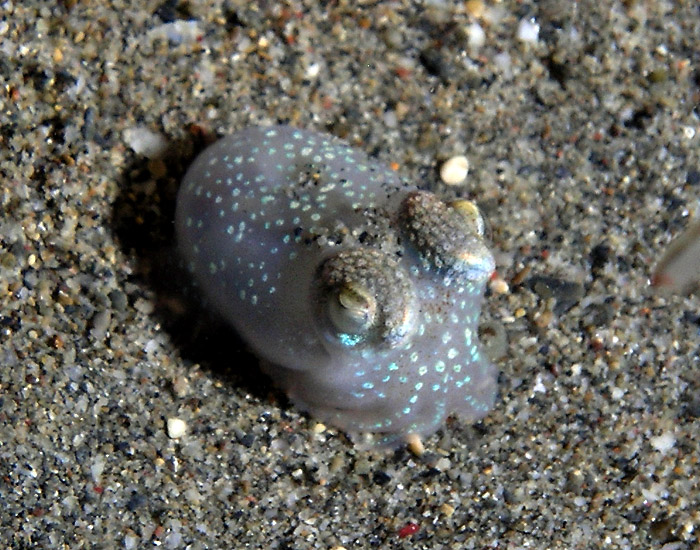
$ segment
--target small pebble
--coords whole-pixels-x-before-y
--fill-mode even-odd
[[[580,301],[583,297],[585,291],[582,284],[575,281],[569,281],[555,277],[549,276],[535,275],[529,279],[531,287],[538,295],[543,300],[556,299],[556,304],[554,308],[554,313],[558,315],[565,313]]]
[[[448,471],[450,467],[451,463],[451,462],[447,457],[443,457],[439,459],[438,459],[434,466],[437,470],[442,471]]]
[[[98,339],[103,339],[109,327],[111,320],[111,312],[107,309],[99,311],[93,316],[91,323],[92,327],[90,333],[93,338]]]
[[[191,43],[196,42],[203,33],[199,21],[194,20],[190,21],[177,20],[155,27],[148,31],[148,37],[151,41],[164,40],[168,40],[170,44],[174,45]]]
[[[474,22],[466,27],[466,34],[468,39],[468,43],[470,47],[475,48],[479,48],[484,45],[485,41],[485,33],[482,27],[478,23]]]
[[[178,418],[169,418],[167,421],[167,428],[168,436],[172,439],[179,439],[185,434],[187,430],[187,426],[186,422]]]
[[[159,133],[153,131],[143,126],[139,126],[125,129],[123,133],[123,138],[127,145],[136,153],[150,159],[158,158],[164,153],[167,147],[167,141],[165,137]]]
[[[665,432],[657,436],[650,439],[651,446],[656,450],[660,452],[665,453],[671,450],[675,446],[676,440],[675,435],[671,432]]]
[[[446,517],[450,517],[454,514],[455,510],[455,508],[450,505],[446,503],[445,503],[441,505],[440,510]]]
[[[485,7],[483,0],[469,0],[465,3],[465,7],[468,14],[473,17],[479,18],[484,15]]]
[[[452,157],[443,163],[440,169],[440,177],[443,182],[448,185],[457,185],[463,183],[466,179],[469,168],[469,160],[464,156],[458,155]]]
[[[490,287],[493,293],[498,294],[505,294],[509,292],[509,285],[504,279],[500,277],[496,277],[490,282]]]
[[[406,438],[407,448],[416,456],[421,456],[425,453],[425,448],[421,439],[419,435],[415,434],[409,434]]]
[[[189,380],[184,376],[178,376],[173,379],[172,384],[173,391],[176,396],[181,398],[186,396],[190,391],[190,387]]]
[[[533,43],[537,42],[539,33],[540,27],[534,18],[523,18],[519,23],[517,31],[517,38],[524,42]]]

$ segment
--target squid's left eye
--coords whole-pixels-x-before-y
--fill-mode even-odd
[[[470,201],[462,200],[446,203],[430,192],[417,191],[409,194],[402,202],[400,213],[400,220],[404,232],[410,242],[420,254],[427,266],[431,266],[475,283],[485,283],[495,268],[494,260],[483,239],[484,223],[477,207]]]

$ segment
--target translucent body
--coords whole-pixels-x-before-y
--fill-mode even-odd
[[[482,242],[479,224],[426,193],[401,181],[394,173],[333,137],[283,126],[264,128],[249,128],[214,143],[197,158],[186,175],[178,196],[176,227],[180,249],[203,292],[265,362],[264,369],[300,408],[349,432],[378,432],[381,442],[396,442],[409,434],[428,435],[437,429],[452,412],[470,421],[482,417],[492,405],[496,391],[495,370],[481,354],[476,336],[484,285],[493,269],[493,259]]]

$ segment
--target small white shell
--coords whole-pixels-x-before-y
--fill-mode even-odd
[[[167,419],[167,428],[168,436],[172,439],[178,439],[185,435],[187,430],[187,426],[186,422],[179,418],[172,417]]]
[[[443,182],[448,185],[459,185],[465,181],[469,170],[469,161],[464,155],[458,155],[452,157],[443,163],[440,169],[440,177]]]

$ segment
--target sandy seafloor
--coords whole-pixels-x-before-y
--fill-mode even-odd
[[[699,296],[662,293],[648,285],[654,263],[697,212],[700,182],[700,9],[696,1],[511,1],[472,3],[389,1],[0,1],[0,545],[4,548],[181,548],[632,549],[697,550],[700,546]],[[509,290],[491,288],[482,314],[499,370],[499,397],[494,410],[474,427],[452,420],[425,442],[426,453],[359,451],[344,435],[296,411],[256,370],[257,360],[216,321],[190,306],[173,263],[172,204],[183,170],[207,140],[249,125],[282,122],[339,135],[427,189],[444,192],[436,167],[451,154],[467,154],[472,170],[457,194],[476,200],[484,212],[499,274]],[[167,418],[185,420],[188,433],[177,441],[168,436]]]

